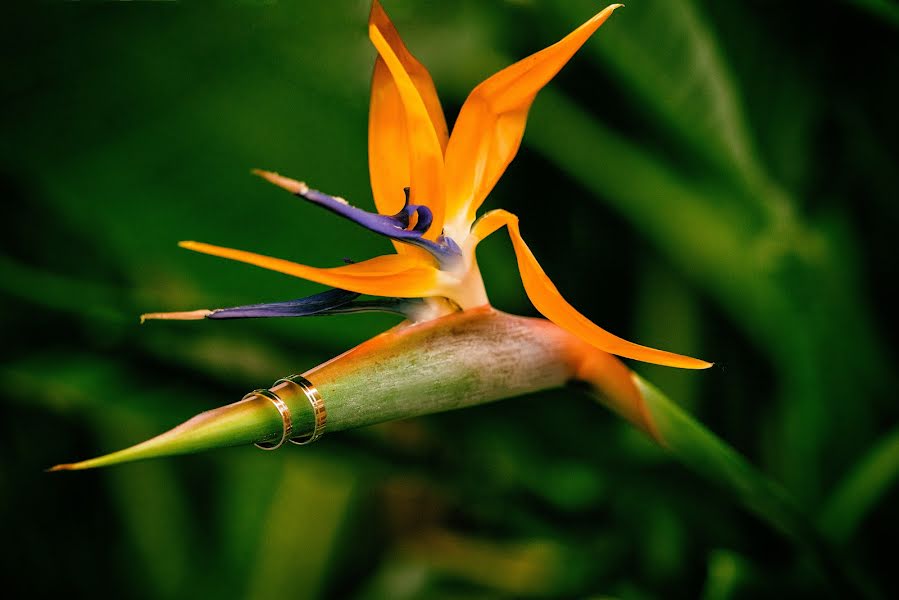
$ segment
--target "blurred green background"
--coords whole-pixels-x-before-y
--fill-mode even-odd
[[[374,55],[366,36],[367,0],[339,2],[151,3],[20,3],[2,8],[0,184],[5,210],[0,268],[2,422],[0,472],[4,580],[38,598],[53,595],[150,598],[339,597],[365,598],[566,597],[678,598],[817,597],[829,587],[803,554],[708,483],[673,462],[624,423],[572,389],[329,436],[313,447],[265,453],[249,447],[76,474],[44,474],[42,468],[122,448],[292,372],[303,371],[393,325],[395,317],[363,315],[301,320],[137,324],[139,313],[289,299],[321,289],[303,281],[177,249],[177,240],[200,240],[324,266],[389,252],[389,244],[250,176],[250,167],[270,168],[370,207],[366,151],[368,84]],[[617,12],[538,98],[518,157],[486,203],[520,214],[524,236],[562,292],[597,323],[637,341],[714,360],[716,369],[699,373],[632,365],[792,493],[832,540],[857,559],[867,579],[899,595],[892,548],[899,526],[895,480],[899,467],[895,368],[899,129],[899,7],[889,0],[808,3],[633,0]],[[470,88],[500,67],[550,44],[603,7],[593,1],[415,2],[384,1],[410,48],[431,70],[451,123]],[[509,242],[498,234],[478,252],[491,300],[502,310],[535,315],[520,286]]]

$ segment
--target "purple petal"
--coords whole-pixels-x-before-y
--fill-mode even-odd
[[[304,298],[280,302],[257,304],[213,310],[206,318],[213,319],[288,317],[310,316],[325,313],[355,300],[361,294],[340,289],[333,289]]]
[[[332,289],[309,297],[279,302],[257,304],[213,310],[204,318],[213,319],[229,319],[322,316],[363,312],[387,312],[408,316],[416,306],[422,302],[420,299],[383,298],[361,301],[356,300],[361,294],[340,289]]]
[[[433,222],[433,215],[428,207],[408,203],[408,188],[406,192],[406,203],[398,214],[390,216],[369,212],[350,205],[344,200],[304,186],[296,195],[354,222],[374,232],[392,239],[420,247],[428,251],[442,263],[454,262],[461,254],[459,247],[452,239],[442,235],[435,241],[424,239],[423,236]],[[418,217],[416,224],[412,229],[407,229],[411,216],[416,213]]]

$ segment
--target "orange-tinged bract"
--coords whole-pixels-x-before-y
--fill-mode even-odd
[[[621,4],[607,7],[558,42],[502,70],[475,87],[463,105],[451,135],[447,131],[444,115],[428,70],[408,51],[378,0],[373,1],[368,34],[378,53],[373,72],[369,124],[369,163],[372,191],[378,215],[368,213],[289,178],[260,170],[256,173],[289,191],[392,239],[398,253],[336,268],[317,268],[243,251],[194,242],[181,242],[184,248],[243,262],[353,292],[396,298],[422,298],[433,309],[415,312],[417,320],[432,318],[454,308],[469,309],[488,304],[475,255],[477,243],[501,227],[508,227],[525,290],[535,307],[550,320],[596,348],[620,356],[658,364],[693,369],[710,367],[711,363],[631,343],[598,327],[564,300],[521,237],[516,216],[504,210],[493,211],[475,221],[477,211],[519,149],[529,109],[536,95]]]

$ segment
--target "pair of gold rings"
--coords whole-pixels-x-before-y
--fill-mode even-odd
[[[308,380],[300,375],[292,375],[275,382],[272,388],[277,388],[281,386],[295,386],[304,394],[312,407],[314,419],[313,431],[309,434],[301,437],[292,437],[293,429],[293,422],[289,407],[283,399],[272,389],[258,389],[244,396],[244,400],[254,396],[261,396],[269,400],[279,412],[282,420],[282,436],[277,442],[255,443],[256,447],[265,450],[275,450],[281,447],[285,441],[300,445],[307,445],[319,439],[324,433],[327,420],[327,415],[323,399],[316,387]]]

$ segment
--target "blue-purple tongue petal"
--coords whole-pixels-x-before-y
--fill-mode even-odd
[[[433,218],[429,207],[407,204],[397,215],[389,216],[370,212],[350,205],[345,200],[334,197],[314,189],[308,188],[294,194],[356,223],[369,230],[392,239],[424,248],[439,259],[447,259],[459,253],[458,247],[453,241],[441,236],[435,241],[426,240],[422,237],[432,223]],[[411,218],[417,212],[418,219],[413,229],[406,229]]]
[[[233,319],[322,316],[363,312],[387,312],[407,316],[411,315],[423,300],[412,298],[378,298],[363,301],[357,300],[359,293],[338,289],[332,289],[327,291],[304,298],[279,302],[257,304],[212,310],[203,316],[208,319]]]
[[[403,190],[406,194],[406,201],[400,212],[392,216],[369,212],[351,205],[345,200],[308,187],[306,184],[266,171],[257,170],[255,173],[293,194],[354,222],[369,230],[394,240],[423,248],[429,252],[443,264],[453,262],[461,256],[461,252],[455,241],[441,234],[434,242],[423,237],[432,224],[433,218],[431,211],[427,206],[410,204],[408,190]],[[413,214],[417,214],[417,220],[413,228],[407,229]]]
[[[205,318],[211,319],[231,319],[311,316],[326,313],[353,301],[361,295],[357,293],[340,289],[332,289],[324,292],[307,297],[293,300],[270,303],[264,303],[212,310]]]

